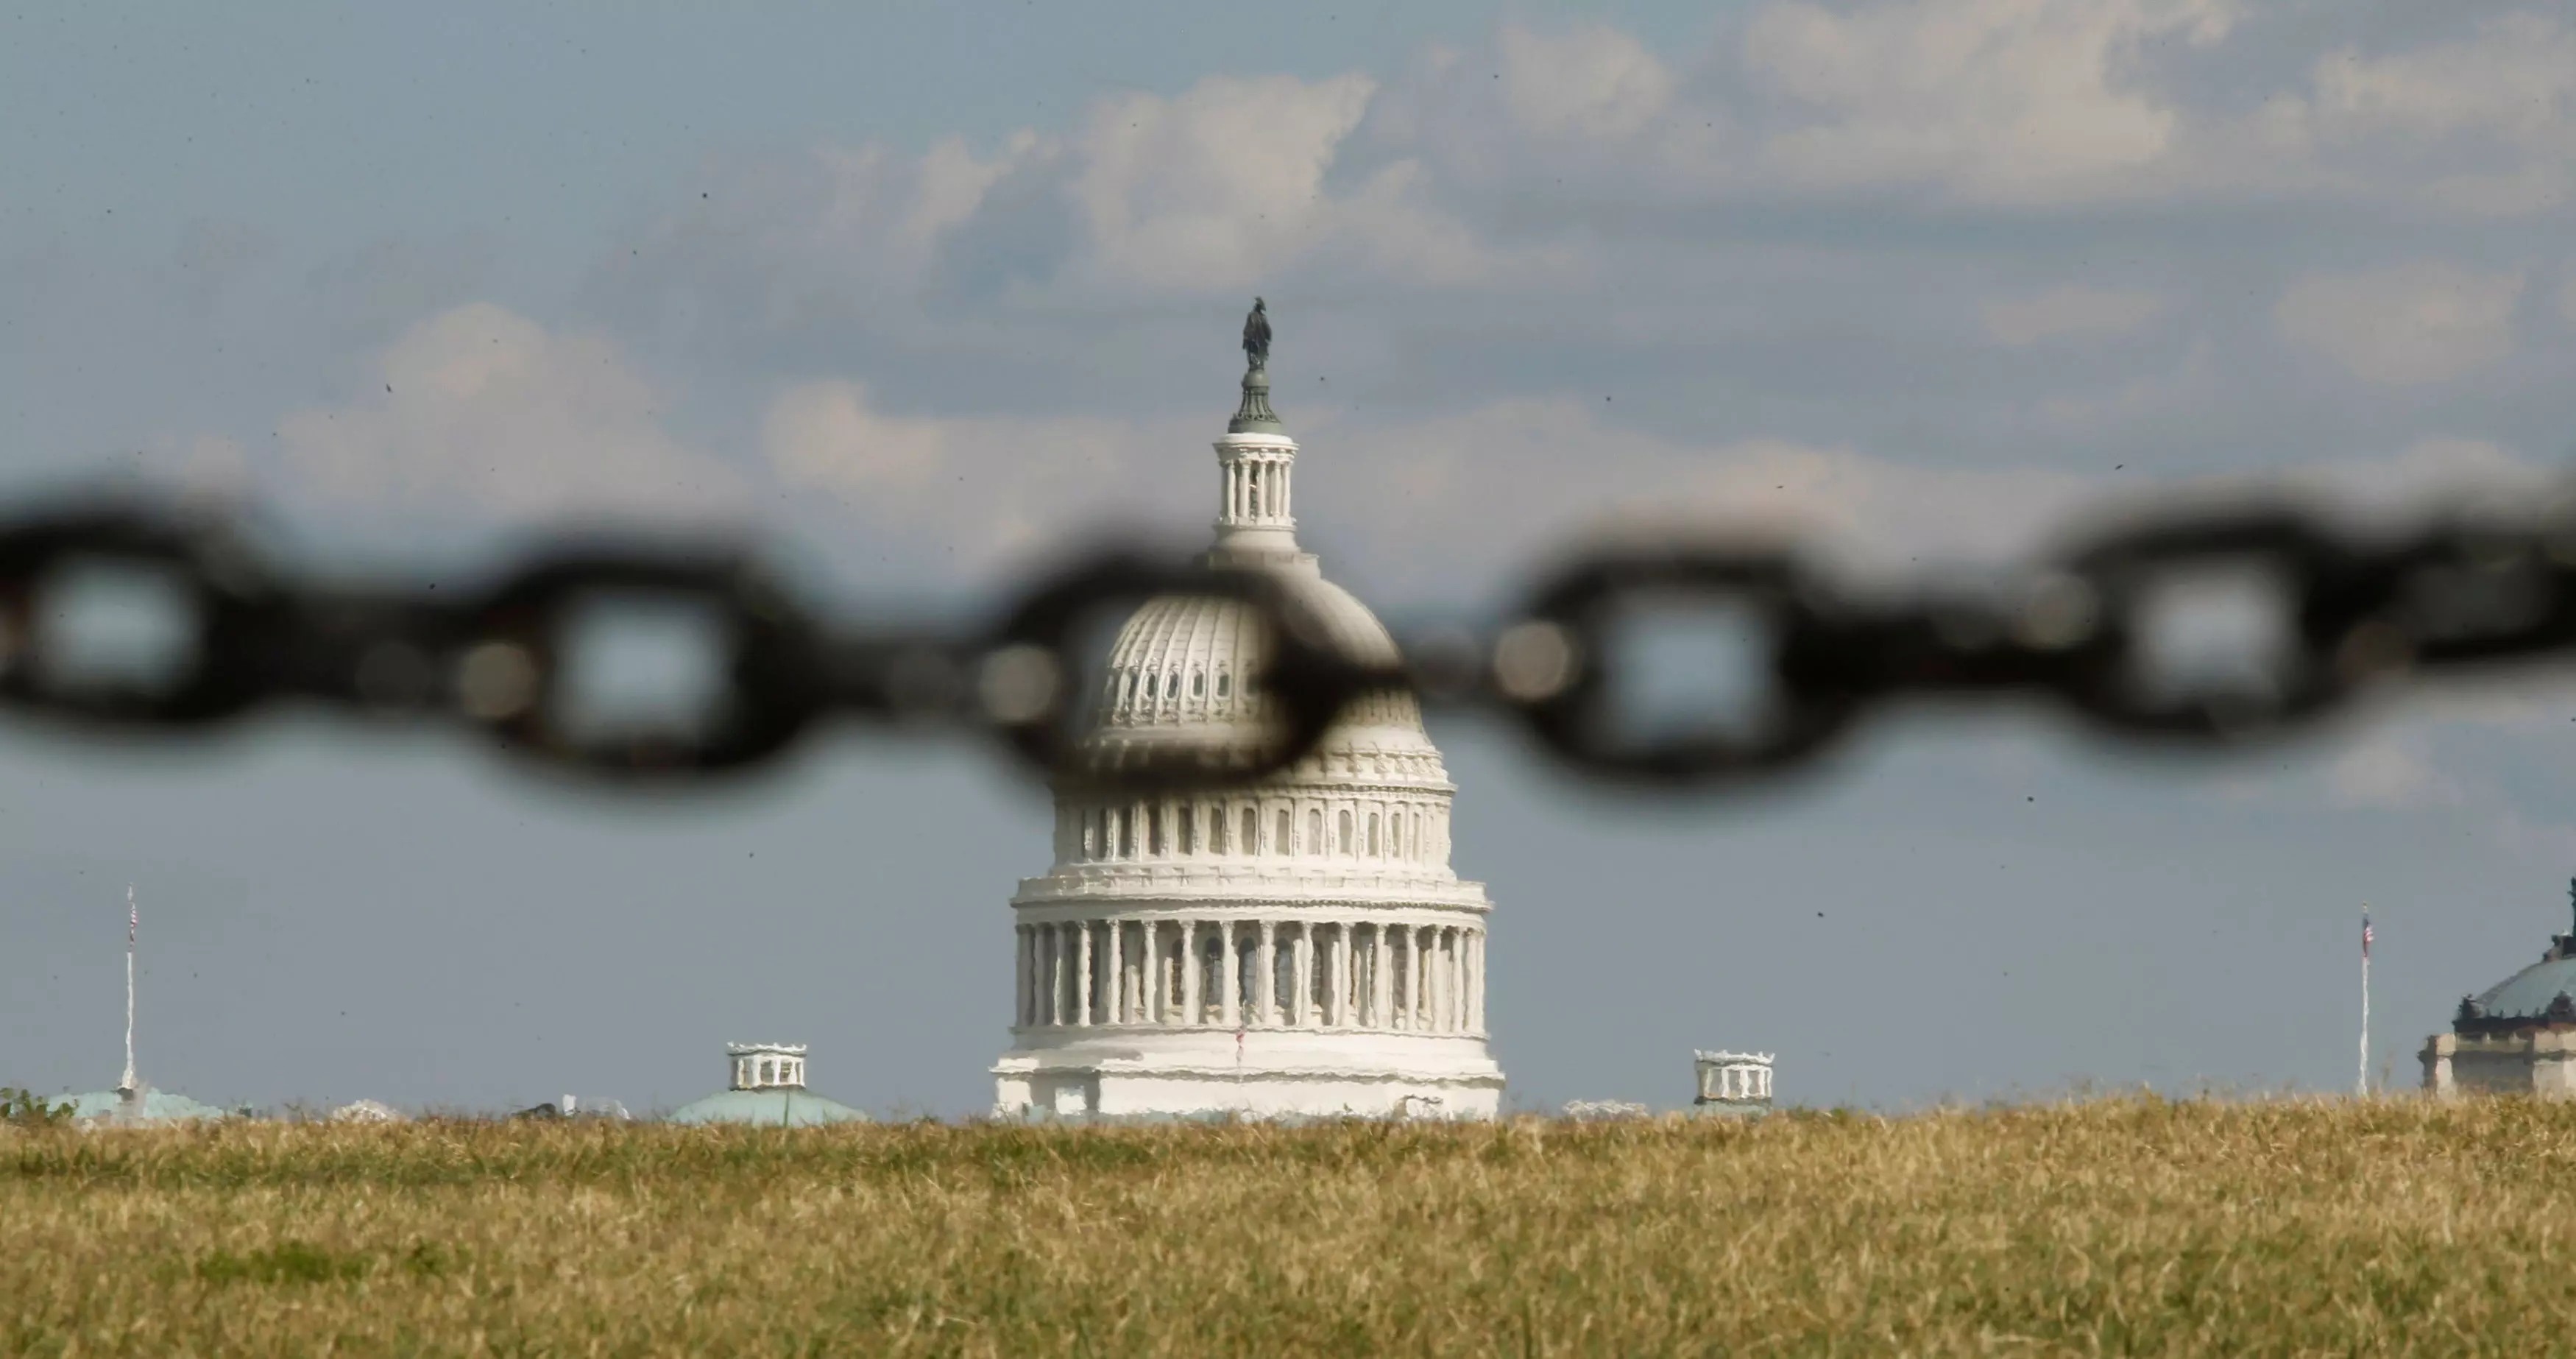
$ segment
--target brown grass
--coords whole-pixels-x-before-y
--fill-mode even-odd
[[[2561,1353],[2576,1340],[2576,1109],[2520,1102],[2241,1103],[2122,1101],[1887,1118],[1825,1115],[1604,1125],[1035,1128],[917,1125],[782,1132],[588,1124],[241,1125],[200,1132],[111,1133],[0,1130],[0,1347],[8,1354],[1564,1354],[1957,1352]]]

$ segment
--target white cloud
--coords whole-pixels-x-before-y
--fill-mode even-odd
[[[1827,187],[1922,183],[1965,201],[2032,204],[2120,194],[2131,178],[2165,160],[2175,148],[2180,113],[2134,84],[2128,70],[2143,44],[2174,39],[2206,46],[2226,36],[2230,7],[2216,0],[1896,0],[1841,14],[1811,3],[1773,4],[1759,12],[1748,27],[1743,56],[1748,75],[1802,116],[1767,136],[1765,158],[1792,182]]]
[[[2315,68],[2316,114],[2322,122],[2353,131],[2372,130],[2435,137],[2473,130],[2532,145],[2556,143],[2568,135],[2576,103],[2576,34],[2555,19],[2527,13],[2501,16],[2484,23],[2472,38],[2371,60],[2348,48],[2319,58]]]
[[[1332,216],[1321,186],[1342,141],[1360,121],[1375,83],[1351,74],[1310,84],[1288,77],[1210,77],[1174,99],[1136,92],[1109,97],[1093,105],[1075,147],[1079,164],[1069,188],[1087,229],[1093,254],[1090,265],[1105,283],[1181,289],[1241,289],[1315,241]]]
[[[343,502],[370,503],[410,514],[435,506],[513,517],[581,512],[680,518],[732,517],[740,511],[745,486],[732,472],[684,447],[663,425],[669,397],[633,367],[616,341],[593,334],[555,334],[534,321],[487,302],[439,312],[408,329],[368,367],[371,390],[348,404],[297,409],[277,424],[279,446],[300,490]]]
[[[2153,293],[2131,290],[2113,290],[2069,284],[2026,298],[1990,303],[1983,312],[1987,334],[2003,344],[2019,347],[2044,339],[2108,337],[2132,332],[2146,325],[2162,311],[2162,300]]]
[[[1141,515],[1180,517],[1192,503],[1214,509],[1214,458],[1193,461],[1180,431],[1131,422],[1063,415],[1048,417],[905,415],[883,411],[865,385],[844,380],[798,383],[776,394],[764,414],[760,444],[770,472],[791,494],[835,496],[851,514],[912,550],[939,549],[955,571],[973,576],[1112,520],[1132,522]]]
[[[1672,72],[1632,36],[1604,26],[1585,26],[1555,34],[1542,34],[1518,23],[1506,23],[1497,35],[1498,83],[1519,127],[1541,135],[1567,131],[1601,139],[1633,136],[1666,111],[1676,85]]]
[[[1309,439],[1311,469],[1301,468],[1299,503],[1337,538],[1368,544],[1373,573],[1385,579],[1486,583],[1525,574],[1550,547],[1597,535],[1686,529],[1794,540],[1866,569],[1900,566],[1917,557],[1990,560],[2034,545],[2035,537],[2093,490],[2091,478],[2039,467],[1935,468],[1908,465],[1854,450],[1770,437],[1695,444],[1609,423],[1580,399],[1501,400],[1467,412],[1367,429],[1324,428]]]
[[[2312,194],[2377,197],[2417,210],[2458,211],[2482,215],[2525,214],[2564,204],[2576,190],[2576,34],[2563,21],[2533,13],[2509,13],[2482,21],[2466,36],[2374,57],[2349,47],[2317,57],[2305,92],[2282,92],[2253,123],[2253,141],[2275,153],[2274,174],[2285,172]]]
[[[2375,382],[2406,384],[2444,381],[2506,357],[2514,347],[2514,321],[2525,280],[2520,273],[2485,273],[2447,262],[2425,262],[2357,273],[2308,275],[2289,287],[2274,310],[2280,332],[2295,344],[2322,353],[2361,378]]]
[[[1365,544],[1373,579],[1478,584],[1516,578],[1560,545],[1597,535],[1682,530],[1793,542],[1851,570],[1906,573],[2022,560],[2061,545],[2066,534],[2131,507],[2273,493],[2294,496],[2362,526],[2420,514],[2427,504],[2521,502],[2560,485],[2553,471],[2482,440],[2429,439],[2380,457],[2322,459],[2269,469],[2157,479],[2133,471],[2078,472],[2036,461],[1929,467],[1861,449],[1766,436],[1695,443],[1616,425],[1580,399],[1503,400],[1438,418],[1353,429],[1336,420],[1310,434],[1298,492],[1303,515],[1339,540]],[[2502,717],[2507,699],[2492,694],[2484,701]]]

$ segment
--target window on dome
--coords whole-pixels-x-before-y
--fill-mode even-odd
[[[1119,858],[1135,858],[1134,818],[1129,809],[1120,809],[1110,814],[1116,825],[1116,838]]]
[[[1320,810],[1311,808],[1307,811],[1305,852],[1312,854],[1322,854],[1326,848],[1322,845],[1323,834],[1323,823]],[[1282,819],[1284,832],[1287,815],[1283,810]]]
[[[1181,686],[1181,676],[1179,671],[1175,670],[1167,674],[1163,691],[1164,697],[1168,699],[1176,699],[1180,696]]]
[[[1196,807],[1185,804],[1177,809],[1178,825],[1178,848],[1181,855],[1195,854]]]
[[[1353,835],[1353,815],[1347,808],[1337,814],[1337,847],[1340,852],[1346,855],[1352,854],[1356,848]]]
[[[1191,697],[1195,699],[1204,698],[1206,694],[1206,675],[1204,670],[1193,670],[1191,680]]]
[[[1161,807],[1147,808],[1146,819],[1148,850],[1150,855],[1158,857],[1165,853],[1164,827]]]
[[[1216,687],[1216,698],[1223,699],[1230,696],[1230,672],[1221,669],[1217,674]]]
[[[1258,814],[1256,809],[1248,807],[1243,809],[1241,819],[1242,830],[1240,852],[1248,855],[1259,853],[1258,834]]]

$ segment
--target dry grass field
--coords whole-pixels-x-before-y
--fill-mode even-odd
[[[2576,1108],[2503,1101],[2444,1107],[2414,1101],[2241,1103],[2114,1101],[1887,1118],[1834,1115],[1596,1125],[1037,1128],[921,1125],[782,1131],[597,1124],[240,1125],[193,1133],[0,1129],[0,1347],[10,1355],[587,1354],[1009,1355],[1882,1353],[2567,1353],[2576,1316]]]

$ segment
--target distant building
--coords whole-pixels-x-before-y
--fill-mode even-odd
[[[118,1090],[98,1091],[62,1097],[72,1107],[72,1119],[83,1124],[114,1126],[145,1125],[217,1119],[229,1116],[227,1111],[180,1094],[151,1089],[139,1084]]]
[[[1694,1104],[1697,1111],[1713,1113],[1753,1113],[1767,1111],[1772,1105],[1772,1081],[1774,1054],[1722,1051],[1694,1051],[1697,1092]]]
[[[1611,1122],[1641,1120],[1651,1117],[1652,1110],[1646,1104],[1612,1099],[1595,1101],[1581,1100],[1568,1101],[1562,1108],[1562,1117],[1572,1122]]]
[[[395,1123],[408,1121],[405,1115],[392,1106],[372,1099],[360,1099],[331,1111],[329,1121],[336,1123]]]
[[[1487,894],[1451,870],[1449,820],[1454,789],[1411,693],[1385,693],[1355,702],[1298,765],[1252,785],[1185,796],[1144,796],[1067,777],[1055,785],[1054,865],[1015,894],[1016,988],[1010,1047],[993,1066],[998,1116],[1334,1116],[1488,1119],[1496,1114],[1505,1077],[1488,1051],[1485,1012]],[[1269,639],[1243,604],[1213,597],[1147,600],[1123,625],[1101,670],[1083,678],[1091,709],[1082,748],[1105,765],[1159,742],[1258,743],[1272,731],[1257,685]],[[1394,638],[1362,602],[1329,580],[1296,540],[1291,479],[1299,451],[1270,406],[1266,322],[1255,316],[1238,412],[1215,446],[1221,495],[1209,563],[1220,570],[1268,573],[1348,653],[1382,664],[1400,659]]]
[[[2477,1093],[2519,1093],[2551,1098],[2576,1097],[2576,933],[2555,935],[2541,959],[2485,991],[2462,999],[2449,1032],[2430,1036],[2422,1049],[2423,1089],[2440,1097]],[[2571,906],[2576,906],[2576,881],[2570,881]]]
[[[727,1090],[695,1101],[670,1114],[667,1121],[683,1124],[738,1124],[772,1126],[807,1126],[867,1120],[863,1112],[810,1093],[806,1089],[807,1045],[776,1043],[735,1043],[726,1045],[731,1079]]]

